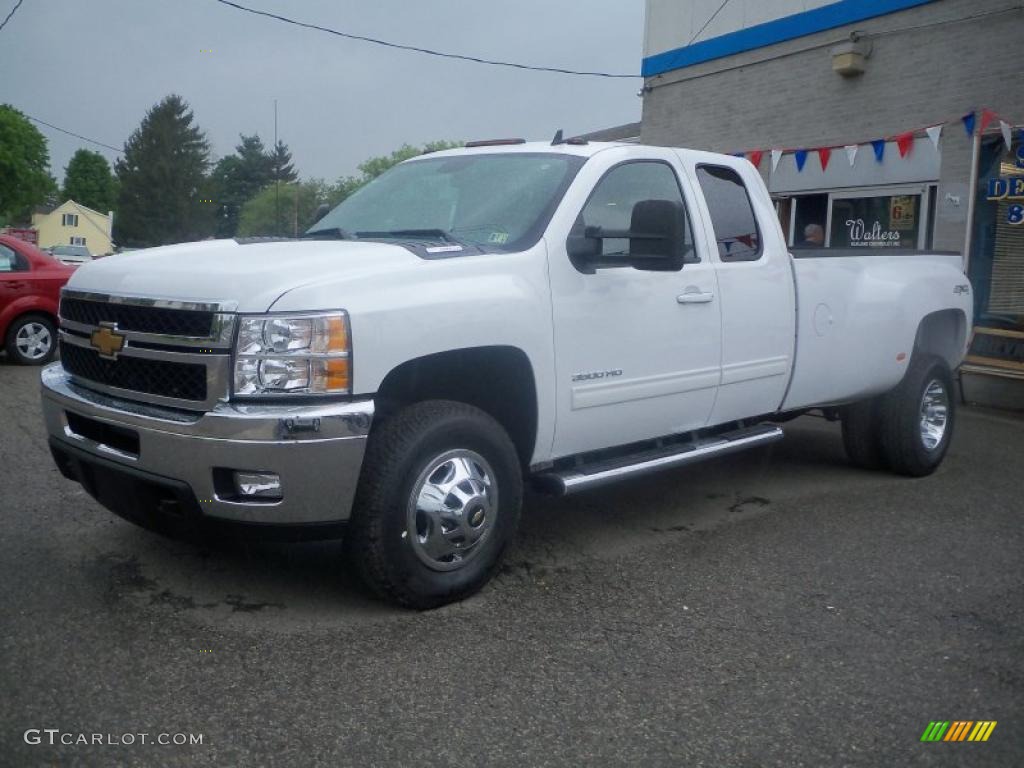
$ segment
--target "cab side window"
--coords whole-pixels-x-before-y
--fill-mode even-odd
[[[697,176],[709,210],[721,261],[725,262],[756,261],[761,257],[763,251],[761,237],[748,192],[737,172],[731,168],[705,165],[697,167]]]
[[[27,261],[12,249],[4,245],[0,244],[0,273],[24,271],[28,268]]]
[[[668,201],[675,204],[683,221],[684,242],[676,270],[680,268],[685,260],[695,261],[691,228],[679,184],[675,174],[671,167],[665,163],[654,161],[638,161],[617,166],[608,172],[597,185],[576,222],[576,228],[598,227],[606,231],[629,231],[633,222],[634,208],[639,202],[655,200]],[[630,244],[627,238],[603,238],[602,243],[602,256],[628,255]]]

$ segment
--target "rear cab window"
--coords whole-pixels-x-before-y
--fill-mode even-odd
[[[762,239],[748,191],[738,173],[734,169],[723,166],[701,165],[697,167],[697,177],[708,208],[721,262],[727,263],[759,260],[763,253]]]

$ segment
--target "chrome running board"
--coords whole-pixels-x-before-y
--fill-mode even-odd
[[[666,469],[679,467],[781,440],[784,435],[782,429],[776,426],[757,426],[698,440],[694,443],[681,444],[668,449],[654,449],[612,460],[580,465],[567,469],[543,472],[533,478],[540,490],[559,496],[563,496]]]

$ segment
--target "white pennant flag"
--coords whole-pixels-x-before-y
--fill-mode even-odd
[[[1011,127],[1007,122],[1000,120],[1000,129],[1008,151],[1012,151],[1012,138]]]
[[[772,149],[771,152],[771,165],[773,173],[776,170],[781,158],[783,154],[782,150]]]
[[[859,149],[859,145],[853,144],[855,145],[846,145],[844,148],[846,152],[850,166],[853,167]]]
[[[926,133],[931,140],[935,148],[938,149],[941,134],[943,127],[942,123],[928,128],[926,128]]]

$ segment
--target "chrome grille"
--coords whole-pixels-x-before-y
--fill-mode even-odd
[[[228,395],[235,304],[170,300],[142,297],[130,297],[65,290],[62,294],[60,309],[60,347],[63,367],[72,378],[82,386],[137,401],[195,410],[208,410]],[[102,336],[108,332],[124,338],[122,349],[103,355],[100,350]],[[102,332],[95,345],[92,338],[98,330]]]
[[[102,321],[117,323],[119,329],[155,334],[185,337],[210,338],[214,317],[214,312],[183,310],[121,304],[104,303],[72,298],[63,298],[60,309],[62,318],[84,324],[97,325]]]

